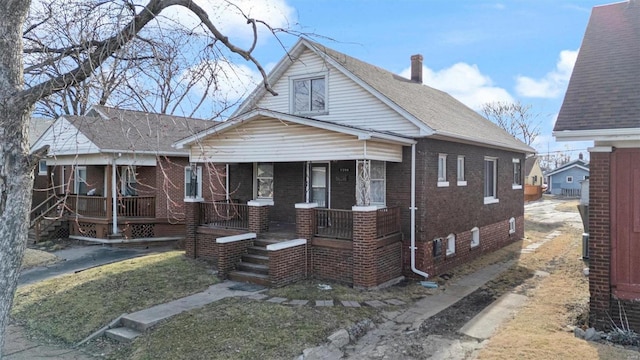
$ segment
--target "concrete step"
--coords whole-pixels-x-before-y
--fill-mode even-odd
[[[127,316],[123,316],[125,317],[122,317],[121,322],[122,326],[139,332],[143,332],[149,328],[157,323],[157,321],[153,322],[143,321],[139,321]]]
[[[268,256],[257,255],[253,254],[246,254],[242,256],[242,262],[257,264],[268,265],[269,261],[269,260]]]
[[[265,249],[267,245],[274,244],[280,242],[277,240],[264,239],[256,238],[258,239],[254,239],[254,246],[259,247],[265,247]]]
[[[246,272],[242,271],[233,271],[229,274],[229,278],[234,281],[241,282],[245,282],[252,283],[265,286],[270,286],[269,277],[268,275],[253,273]]]
[[[268,252],[265,247],[253,246],[249,246],[247,249],[247,253],[253,255],[258,255],[267,257],[268,256]]]
[[[269,267],[267,265],[263,264],[257,264],[241,261],[237,266],[237,270],[249,273],[254,273],[268,275],[269,271]]]
[[[137,337],[141,335],[141,332],[127,327],[120,327],[111,329],[105,331],[105,335],[110,338],[117,341],[125,343],[129,343],[133,341]]]

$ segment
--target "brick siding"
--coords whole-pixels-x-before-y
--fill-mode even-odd
[[[310,250],[312,262],[312,277],[319,279],[326,279],[350,285],[353,285],[353,253],[351,241],[341,240],[314,239]]]
[[[376,284],[380,284],[398,277],[402,276],[402,243],[398,239],[394,242],[377,248],[375,257],[376,265]],[[401,236],[395,236],[399,238]]]
[[[217,244],[218,257],[218,261],[217,265],[218,269],[218,276],[222,279],[226,279],[229,273],[234,270],[241,259],[242,255],[247,254],[247,248],[253,245],[253,239],[248,239],[226,243],[221,243]]]
[[[307,277],[306,265],[307,245],[305,244],[275,251],[269,251],[269,279],[272,286],[283,286],[303,279]]]

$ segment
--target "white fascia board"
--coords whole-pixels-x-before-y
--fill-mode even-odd
[[[640,140],[640,128],[624,128],[620,129],[607,129],[585,130],[575,130],[553,131],[552,134],[558,141],[631,141]]]
[[[143,155],[166,156],[184,157],[188,157],[189,153],[185,151],[180,152],[176,151],[177,152],[163,151],[140,151],[109,149],[104,149],[100,151],[103,153],[119,154],[117,153],[124,154],[130,154],[134,155],[138,154]]]

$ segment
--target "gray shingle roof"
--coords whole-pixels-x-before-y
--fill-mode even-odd
[[[634,1],[594,7],[592,12],[562,106],[553,131],[640,128],[640,4]]]
[[[518,140],[496,125],[445,92],[430,87],[410,80],[388,71],[344,54],[314,42],[306,40],[317,50],[326,54],[343,66],[347,70],[431,128],[436,131],[436,135],[486,143],[521,151],[534,152],[536,151],[532,148]]]
[[[167,115],[128,110],[123,110],[98,105],[91,107],[107,118],[96,116],[63,116],[70,122],[84,135],[102,150],[111,150],[127,152],[188,153],[188,150],[178,150],[172,147],[173,142],[192,135],[214,125],[218,122]]]
[[[40,118],[31,118],[29,128],[29,136],[30,144],[33,145],[38,139],[48,128],[54,121],[50,119]]]

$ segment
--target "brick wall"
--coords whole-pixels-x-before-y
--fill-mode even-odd
[[[248,228],[249,232],[253,232],[257,234],[263,233],[268,231],[269,227],[270,216],[270,212],[271,206],[257,206],[249,205],[248,210]]]
[[[157,192],[157,187],[156,183],[157,179],[155,166],[136,166],[136,189],[139,196],[156,196]],[[120,182],[120,175],[119,173],[118,182],[118,191],[121,191]],[[158,206],[156,203],[156,212]]]
[[[213,262],[217,267],[218,257],[218,247],[216,241],[217,235],[211,234],[205,234],[198,232],[196,235],[196,240],[195,244],[196,248],[196,254],[197,258]]]
[[[253,239],[246,240],[243,240],[226,243],[217,243],[218,259],[218,275],[221,279],[225,279],[231,271],[235,270],[236,266],[240,262],[242,255],[247,253],[247,248],[253,245]]]
[[[306,278],[307,273],[306,268],[307,246],[306,244],[303,245],[295,246],[284,249],[269,252],[269,279],[272,286],[283,286]]]
[[[376,249],[376,283],[380,284],[398,277],[402,275],[402,244],[398,238],[395,242],[381,246]],[[381,242],[379,239],[377,242]]]
[[[610,169],[611,153],[591,152],[590,157],[589,202],[589,264],[590,270],[589,277],[590,299],[590,324],[597,327],[606,327],[610,324],[608,314],[611,306],[610,269],[610,181],[609,177]],[[617,301],[615,306],[617,310]]]
[[[351,285],[353,284],[353,257],[352,242],[344,240],[331,240],[315,238],[313,239],[310,251],[311,255],[312,269],[312,275],[314,278],[331,280]]]
[[[353,283],[354,287],[368,288],[376,286],[376,250],[377,246],[376,241],[377,234],[376,225],[376,211],[353,211],[353,265],[354,269],[353,278]]]

